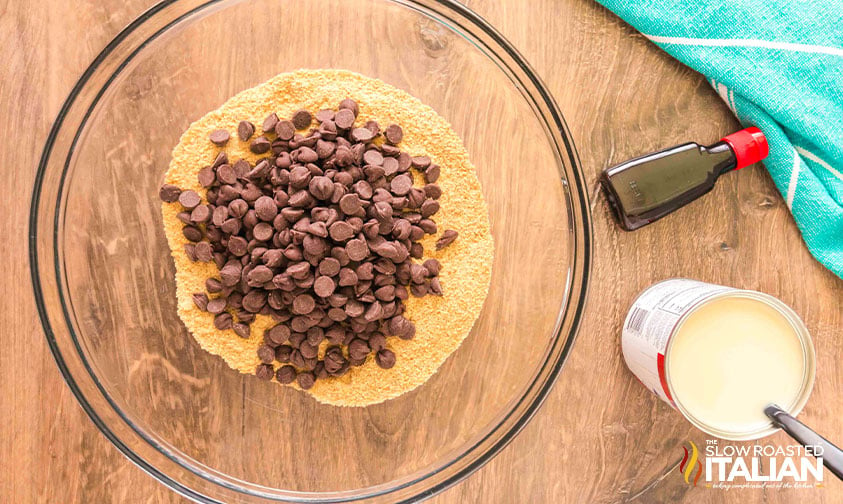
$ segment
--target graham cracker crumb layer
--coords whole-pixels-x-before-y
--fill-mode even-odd
[[[386,346],[396,353],[396,365],[387,371],[378,367],[371,353],[364,365],[351,368],[343,377],[318,380],[307,392],[322,403],[341,406],[365,406],[397,397],[423,384],[459,346],[469,333],[480,312],[490,285],[493,247],[487,208],[475,170],[460,139],[445,119],[415,97],[382,81],[344,70],[301,70],[282,74],[232,97],[220,107],[191,124],[176,146],[164,181],[186,190],[194,190],[204,197],[206,191],[197,180],[199,170],[212,162],[220,150],[226,150],[231,163],[243,157],[253,163],[262,156],[251,153],[248,142],[240,141],[235,131],[240,120],[247,120],[257,125],[256,135],[261,134],[260,125],[272,111],[287,119],[298,109],[307,109],[314,113],[325,108],[335,109],[342,99],[351,98],[359,104],[358,126],[372,119],[384,126],[394,123],[402,127],[405,136],[398,147],[413,156],[426,155],[440,165],[441,209],[434,217],[439,232],[421,239],[426,258],[437,258],[442,264],[440,276],[443,296],[410,297],[406,302],[406,316],[416,324],[416,337],[410,341],[389,336]],[[255,351],[262,344],[264,331],[276,325],[270,317],[259,315],[251,325],[251,337],[243,340],[230,330],[220,331],[213,326],[213,315],[200,310],[192,301],[192,293],[205,292],[204,283],[208,277],[219,277],[215,263],[190,262],[183,249],[187,241],[181,231],[183,224],[175,217],[181,209],[179,203],[162,203],[165,232],[175,265],[179,317],[203,349],[222,358],[232,369],[251,375],[260,362]],[[452,245],[440,251],[435,251],[435,241],[446,228],[458,231],[460,236]],[[207,137],[215,129],[227,129],[232,138],[224,148],[214,146]]]

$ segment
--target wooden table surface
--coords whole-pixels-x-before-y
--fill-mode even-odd
[[[800,418],[838,442],[843,442],[843,337],[843,282],[812,260],[769,176],[758,166],[725,177],[710,195],[663,221],[634,233],[622,233],[612,222],[594,181],[602,168],[642,152],[692,139],[708,143],[738,128],[735,118],[699,75],[678,64],[606,10],[589,0],[471,0],[467,4],[495,25],[528,59],[550,88],[571,127],[588,181],[594,216],[594,260],[591,289],[584,323],[564,372],[539,413],[513,443],[481,470],[431,501],[440,503],[471,502],[821,502],[843,502],[843,485],[828,473],[822,488],[790,490],[719,490],[685,485],[677,471],[684,441],[704,445],[707,438],[637,383],[622,362],[618,335],[625,311],[636,294],[655,281],[680,276],[764,291],[783,299],[803,317],[813,335],[818,357],[818,373],[813,395]],[[10,187],[2,201],[0,254],[7,293],[0,301],[0,330],[5,348],[0,353],[0,502],[176,502],[180,499],[123,458],[89,421],[64,384],[45,343],[32,298],[26,248],[27,213],[36,164],[51,123],[72,85],[97,53],[125,25],[154,2],[150,0],[72,0],[65,2],[6,1],[0,3],[0,45],[6,48],[0,76],[0,135],[7,143],[0,153],[0,170]],[[786,445],[789,439],[778,433],[768,441]]]

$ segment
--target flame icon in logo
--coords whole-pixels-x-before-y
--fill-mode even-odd
[[[680,475],[682,473],[686,484],[692,484],[696,487],[702,473],[702,466],[699,460],[699,452],[697,446],[692,441],[688,441],[691,447],[690,453],[687,447],[683,446],[684,456],[679,466]],[[695,471],[696,468],[696,471],[691,482],[691,476]]]

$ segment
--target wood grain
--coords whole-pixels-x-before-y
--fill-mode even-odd
[[[767,292],[789,303],[804,319],[813,336],[819,361],[816,387],[801,418],[840,443],[843,439],[843,416],[840,407],[843,390],[843,344],[838,329],[843,323],[843,282],[812,260],[771,180],[758,166],[725,177],[710,195],[665,220],[634,233],[623,233],[612,223],[594,181],[603,167],[634,155],[685,140],[712,141],[737,128],[737,121],[700,76],[676,63],[604,9],[587,0],[480,0],[467,2],[516,45],[549,86],[572,129],[593,198],[595,245],[590,299],[577,344],[555,388],[534,420],[499,456],[467,480],[434,498],[432,502],[802,502],[838,502],[843,500],[843,483],[829,480],[821,489],[784,491],[722,491],[687,487],[675,471],[687,439],[703,445],[706,438],[639,385],[624,366],[618,344],[621,320],[634,295],[653,282],[677,275]],[[179,498],[126,461],[92,425],[65,386],[45,344],[32,299],[25,245],[27,210],[36,164],[50,125],[67,93],[94,56],[119,30],[151,4],[151,0],[76,0],[68,2],[37,3],[9,1],[0,4],[0,44],[8,48],[0,77],[0,133],[8,146],[0,152],[0,168],[11,188],[2,202],[0,255],[5,273],[7,294],[0,302],[0,330],[5,344],[0,356],[0,502],[178,502]],[[788,439],[778,434],[769,440],[783,445]]]

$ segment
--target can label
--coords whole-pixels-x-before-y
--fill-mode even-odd
[[[671,279],[656,284],[647,289],[635,300],[624,322],[622,333],[622,352],[627,365],[642,384],[671,406],[676,408],[667,383],[665,369],[665,359],[666,349],[680,319],[689,311],[703,301],[715,295],[737,289],[686,279]]]

